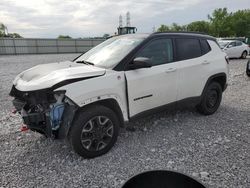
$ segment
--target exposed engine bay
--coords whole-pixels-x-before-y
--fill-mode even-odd
[[[23,92],[18,90],[13,86],[10,93],[10,96],[14,97],[13,104],[17,112],[22,116],[24,124],[30,129],[45,135],[47,137],[58,138],[62,138],[66,136],[70,126],[73,120],[74,115],[78,107],[69,99],[65,95],[65,91],[52,91],[52,89],[45,89],[33,91]]]

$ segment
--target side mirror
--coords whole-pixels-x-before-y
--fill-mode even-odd
[[[132,63],[129,64],[129,69],[132,70],[143,68],[148,68],[152,67],[152,65],[150,59],[145,57],[138,57],[134,59]]]
[[[228,45],[227,48],[229,48],[233,47],[233,45]]]

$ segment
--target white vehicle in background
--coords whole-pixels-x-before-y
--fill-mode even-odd
[[[187,102],[189,106],[194,105],[201,114],[208,115],[213,114],[219,108],[223,91],[227,88],[228,60],[217,44],[216,39],[210,36],[191,33],[155,33],[153,34],[137,34],[112,37],[74,60],[36,66],[19,74],[14,81],[10,95],[14,97],[13,102],[17,112],[22,116],[24,122],[30,130],[40,132],[48,137],[61,138],[67,138],[75,151],[80,155],[86,158],[92,158],[103,154],[110,150],[117,140],[120,126],[134,118],[165,107]]]
[[[245,59],[249,52],[249,46],[244,43],[238,40],[220,40],[218,42],[222,50],[227,53],[228,57],[231,58],[241,58]]]

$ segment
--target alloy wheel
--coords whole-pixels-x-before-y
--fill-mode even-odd
[[[96,116],[92,118],[87,122],[86,122],[82,129],[81,137],[81,141],[82,145],[86,150],[91,151],[99,151],[103,149],[110,143],[114,133],[114,126],[112,122],[108,117],[104,116]]]

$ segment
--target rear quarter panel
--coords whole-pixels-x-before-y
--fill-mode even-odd
[[[207,54],[209,55],[208,59],[209,59],[211,63],[211,67],[210,65],[207,72],[208,75],[207,76],[208,78],[213,75],[220,73],[225,73],[227,76],[228,77],[229,72],[229,68],[227,62],[225,58],[228,55],[224,52],[223,52],[217,44],[216,42],[209,40],[208,41],[208,42],[212,49],[211,53]]]

